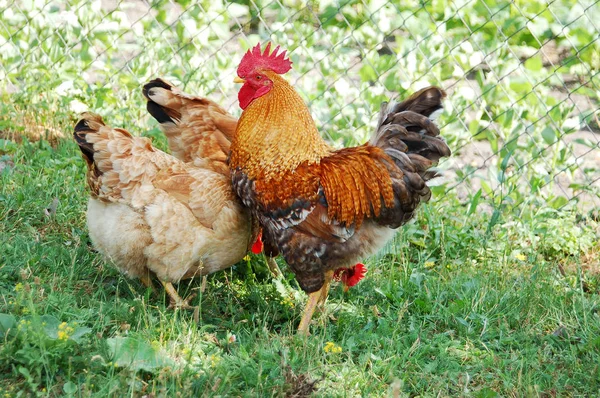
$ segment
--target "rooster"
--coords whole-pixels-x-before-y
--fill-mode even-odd
[[[244,55],[237,70],[236,82],[243,84],[238,94],[239,104],[243,111],[232,143],[229,164],[234,189],[262,226],[265,244],[276,248],[288,263],[300,286],[309,296],[298,330],[302,334],[308,334],[310,321],[317,305],[326,299],[330,283],[336,269],[343,268],[381,249],[394,235],[396,229],[412,218],[419,204],[430,199],[432,193],[425,182],[437,175],[430,169],[441,157],[450,156],[450,151],[430,117],[433,112],[442,109],[443,90],[433,87],[422,89],[401,103],[382,103],[376,131],[367,144],[356,147],[336,149],[327,144],[320,135],[307,107],[293,87],[281,76],[291,70],[291,62],[277,46],[272,53],[270,42],[262,53],[260,43]]]
[[[217,104],[209,99],[188,94],[184,92],[166,80],[158,78],[146,83],[143,87],[142,92],[147,101],[147,110],[159,123],[161,129],[167,137],[169,148],[175,157],[196,167],[207,168],[224,175],[229,179],[230,172],[226,162],[230,151],[231,141],[237,126],[237,119]],[[255,254],[263,253],[263,243],[261,239],[261,232],[255,219],[253,219],[253,244],[250,250]],[[276,278],[281,272],[275,260],[267,254],[267,267]]]
[[[87,221],[90,236],[95,248],[102,254],[113,261],[120,271],[131,277],[137,277],[147,286],[152,287],[151,275],[156,275],[170,297],[172,306],[193,309],[189,302],[193,295],[183,300],[173,287],[172,282],[212,273],[229,267],[244,258],[252,240],[250,212],[242,206],[232,189],[229,172],[222,174],[220,165],[227,156],[223,151],[201,167],[186,163],[153,147],[147,138],[133,136],[125,130],[107,127],[99,115],[85,113],[75,126],[74,137],[88,166],[87,181],[91,194],[88,204]]]

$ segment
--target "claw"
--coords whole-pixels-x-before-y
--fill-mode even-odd
[[[198,307],[196,306],[192,306],[190,303],[191,300],[196,297],[196,293],[194,293],[190,295],[185,299],[174,300],[173,298],[170,298],[170,303],[168,307],[170,309],[179,309],[194,310]]]
[[[165,282],[161,281],[164,287],[166,292],[170,298],[170,302],[169,309],[179,309],[196,310],[197,308],[196,306],[192,306],[189,302],[197,295],[194,293],[190,295],[185,299],[182,299],[177,292],[173,286],[171,282]]]
[[[282,273],[276,262],[274,258],[266,256],[267,265],[274,278],[278,279],[282,274]]]

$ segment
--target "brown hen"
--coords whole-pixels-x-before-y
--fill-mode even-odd
[[[128,276],[140,278],[146,285],[151,286],[150,275],[155,274],[165,287],[175,306],[189,308],[188,300],[181,299],[170,283],[212,273],[229,267],[244,258],[251,241],[251,219],[249,211],[242,207],[232,190],[229,176],[216,171],[222,157],[209,160],[206,167],[198,167],[184,162],[153,147],[147,138],[134,137],[125,130],[107,127],[99,115],[86,113],[75,126],[74,136],[88,165],[87,181],[92,195],[88,203],[87,220],[90,236],[95,248],[106,257],[112,260],[119,269]]]

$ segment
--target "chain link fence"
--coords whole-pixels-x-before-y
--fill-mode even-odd
[[[435,84],[448,91],[447,109],[441,118],[442,132],[453,150],[453,156],[439,166],[446,171],[437,188],[438,193],[451,191],[466,203],[486,200],[495,206],[545,203],[557,209],[572,205],[585,212],[600,208],[600,7],[599,0],[501,1],[482,0],[408,1],[390,0],[310,1],[238,1],[45,0],[0,0],[0,55],[1,135],[69,135],[74,115],[88,108],[104,116],[110,124],[161,139],[155,124],[146,113],[140,87],[147,81],[161,75],[189,92],[205,95],[239,115],[233,78],[242,53],[253,44],[270,40],[288,50],[294,65],[288,77],[308,103],[321,130],[336,145],[353,145],[365,142],[374,124],[380,103],[391,98],[401,98],[422,87]]]

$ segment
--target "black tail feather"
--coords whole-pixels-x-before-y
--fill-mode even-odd
[[[149,99],[148,98],[147,105],[147,110],[151,115],[153,117],[160,123],[173,123],[174,121],[165,110],[164,108],[156,103]]]
[[[177,123],[181,118],[180,112],[167,106],[162,105],[153,100],[152,96],[156,95],[156,90],[152,89],[161,89],[169,91],[173,91],[173,85],[162,79],[158,78],[146,83],[143,87],[142,92],[147,101],[147,110],[160,124],[167,123]]]
[[[143,86],[142,92],[145,97],[149,100],[152,100],[149,98],[150,94],[149,93],[150,89],[157,87],[165,89],[171,91],[173,86],[169,84],[169,83],[162,79],[158,78],[157,78],[150,81]]]
[[[439,159],[450,155],[451,151],[440,135],[439,129],[430,118],[433,113],[443,108],[442,101],[446,95],[444,91],[436,87],[429,87],[419,91],[412,95],[406,100],[399,103],[382,104],[377,129],[369,143],[384,149],[387,154],[394,159],[397,166],[406,172],[416,172],[426,181],[435,176],[435,172],[427,170],[437,163]]]
[[[92,133],[97,132],[100,127],[105,125],[101,117],[98,115],[88,112],[81,114],[81,119],[75,124],[73,136],[79,147],[85,160],[90,164],[93,164],[94,154],[94,150],[93,145],[86,140],[86,135]]]

